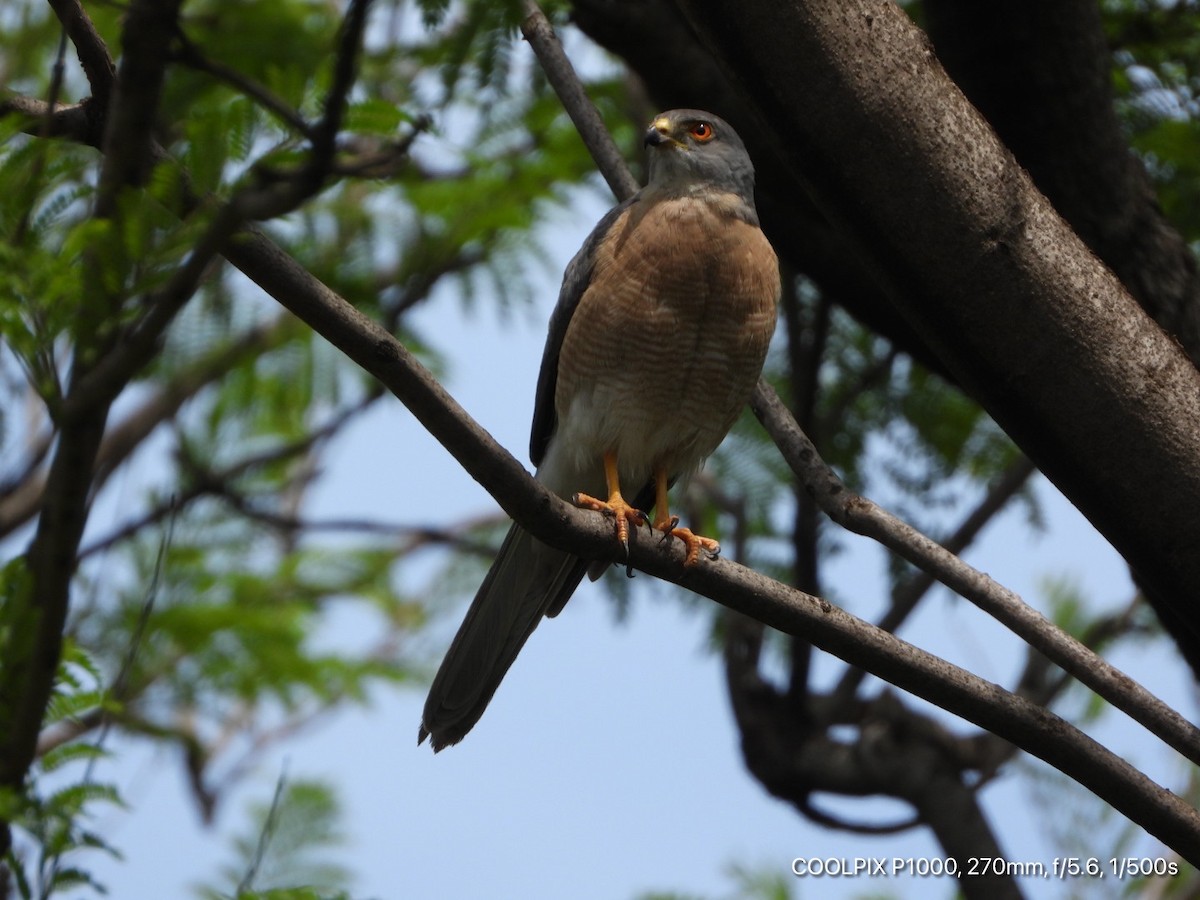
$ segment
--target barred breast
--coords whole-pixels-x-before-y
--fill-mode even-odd
[[[742,201],[729,195],[662,199],[633,205],[597,248],[592,279],[572,317],[562,345],[555,399],[560,438],[576,455],[577,467],[597,466],[604,452],[616,452],[623,481],[632,496],[660,464],[674,475],[690,473],[718,446],[745,404],[760,373],[775,324],[780,287],[777,257]]]

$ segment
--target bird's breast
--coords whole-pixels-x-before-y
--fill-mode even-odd
[[[616,452],[626,477],[645,478],[653,466],[663,465],[676,474],[694,469],[719,443],[746,402],[760,371],[775,324],[779,284],[777,258],[759,228],[736,215],[732,204],[691,198],[680,198],[632,206],[597,246],[591,280],[568,326],[561,351],[555,400],[560,432],[580,454],[598,459],[606,450]]]

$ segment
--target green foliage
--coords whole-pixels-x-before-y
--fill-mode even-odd
[[[14,824],[15,844],[4,860],[14,877],[17,894],[25,900],[81,888],[104,891],[81,863],[87,860],[89,850],[120,857],[101,832],[90,825],[98,811],[124,806],[116,787],[94,779],[94,765],[108,753],[96,743],[61,742],[42,753],[30,777],[30,788],[20,794],[0,790],[0,817]],[[45,725],[48,734],[69,733],[85,717],[113,707],[95,663],[82,649],[69,642],[65,647]]]
[[[1200,152],[1200,127],[1195,114],[1200,107],[1200,23],[1194,3],[1161,4],[1144,0],[1107,0],[1102,6],[1110,42],[1116,51],[1115,86],[1119,100],[1118,109],[1130,133],[1132,146],[1142,155],[1154,180],[1164,212],[1190,243],[1200,240]]]
[[[233,844],[234,862],[222,867],[220,884],[213,886],[203,885],[196,888],[197,895],[208,900],[224,900],[235,897],[239,900],[310,900],[350,897],[346,887],[350,880],[350,873],[327,855],[344,843],[336,794],[330,786],[314,781],[289,782],[281,778],[270,806],[255,805],[248,815],[254,829],[235,838]]]

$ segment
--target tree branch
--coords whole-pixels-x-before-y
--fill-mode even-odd
[[[1200,863],[1200,814],[1099,744],[1049,712],[823,602],[723,559],[684,569],[682,548],[642,536],[631,541],[628,563],[653,576],[669,580],[789,634],[800,635],[822,649],[1004,737],[1064,772],[1186,857]],[[320,282],[257,229],[250,229],[226,248],[226,257],[263,289],[384,384],[519,524],[551,546],[592,559],[624,563],[606,518],[570,506],[541,487],[508,452],[475,423],[423,366],[391,335]]]
[[[2,652],[6,667],[0,683],[0,787],[20,789],[35,755],[39,731],[59,662],[73,575],[90,499],[93,469],[109,411],[106,403],[64,421],[49,471],[45,494],[35,534],[25,558],[29,578],[25,590],[18,592],[6,610]],[[117,194],[127,184],[138,184],[147,174],[153,124],[164,68],[156,43],[162,28],[172,28],[178,4],[141,0],[132,6],[123,31],[125,52],[105,127],[104,148],[109,152],[102,167],[93,213],[96,219],[109,219],[117,209]],[[107,50],[93,48],[88,41],[104,46],[77,5],[60,2],[55,8],[78,50],[89,76],[104,85],[112,70],[106,67]],[[72,383],[80,379],[114,333],[111,329],[100,329],[75,348]],[[97,305],[92,314],[102,317],[115,301],[101,284],[91,288]],[[7,823],[0,821],[0,852],[6,851],[11,839]]]
[[[80,0],[47,0],[76,49],[77,55],[91,88],[92,98],[102,115],[109,107],[109,98],[116,72],[116,66],[106,46],[90,18],[83,9]]]
[[[92,99],[76,104],[51,106],[47,101],[20,96],[10,96],[0,102],[0,118],[11,115],[19,116],[22,121],[21,127],[24,133],[40,137],[68,139],[78,143],[96,145],[91,114]]]
[[[1028,458],[1022,456],[991,485],[983,499],[954,532],[940,546],[956,557],[966,549],[984,526],[1022,487],[1035,470]],[[896,632],[937,579],[930,568],[922,568],[897,585],[889,608],[878,623],[878,627],[890,632]],[[833,692],[835,696],[848,699],[856,692],[864,676],[863,671],[850,669],[844,675]]]
[[[637,192],[640,186],[629,171],[620,152],[606,129],[598,112],[588,97],[556,34],[535,0],[524,0],[525,19],[521,23],[522,32],[537,56],[543,70],[614,194],[618,199],[623,200]]]
[[[1193,250],[1165,217],[1144,164],[1130,151],[1127,133],[1118,118],[1114,102],[1112,49],[1102,20],[1101,5],[1089,0],[1044,3],[1039,0],[1017,0],[999,9],[991,5],[932,0],[926,4],[926,22],[940,61],[1025,167],[1037,185],[1098,256],[1107,262],[1141,305],[1167,330],[1176,336],[1193,361],[1200,365],[1200,278]]]
[[[992,616],[1106,700],[1123,711],[1190,760],[1200,764],[1200,731],[1165,703],[1048,620],[1011,591],[976,570],[933,541],[866,498],[850,492],[819,455],[770,386],[760,380],[750,404],[797,477],[831,518],[852,532],[870,537],[926,572]]]

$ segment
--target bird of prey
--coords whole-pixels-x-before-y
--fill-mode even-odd
[[[649,176],[647,187],[606,213],[569,264],[551,321],[537,386],[530,450],[538,480],[552,492],[615,518],[616,537],[627,547],[629,528],[650,520],[640,507],[654,506],[653,528],[685,542],[689,566],[720,549],[716,541],[684,529],[669,511],[668,488],[676,478],[693,473],[718,446],[746,403],[760,373],[776,321],[781,279],[775,254],[760,228],[753,197],[754,170],[741,139],[724,120],[701,110],[677,109],[656,115],[645,134]],[[589,562],[547,546],[513,524],[431,686],[419,732],[419,743],[429,736],[435,751],[459,742],[477,722],[514,659],[541,619],[559,613],[589,568]]]

